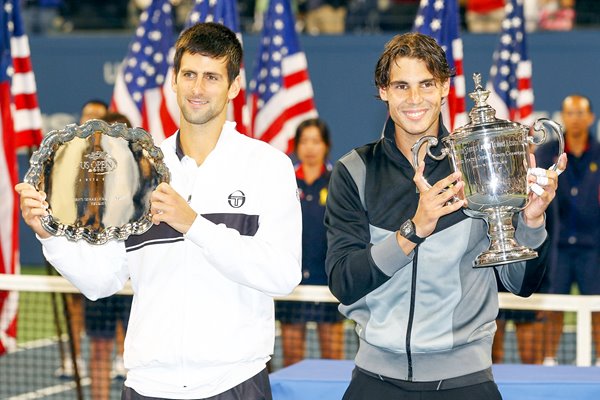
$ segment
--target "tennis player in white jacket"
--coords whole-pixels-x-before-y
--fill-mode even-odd
[[[293,167],[287,156],[263,142],[246,137],[235,130],[235,124],[226,121],[227,105],[240,91],[241,45],[233,32],[220,24],[204,23],[195,25],[183,32],[177,41],[172,82],[180,109],[180,130],[160,144],[171,175],[171,183],[161,183],[151,195],[152,229],[141,235],[131,236],[125,241],[111,241],[104,245],[92,245],[82,241],[72,242],[61,236],[52,236],[41,226],[40,217],[47,214],[46,194],[25,183],[17,184],[23,218],[37,234],[47,260],[91,300],[115,294],[130,279],[135,294],[125,342],[125,365],[128,370],[122,399],[192,399],[245,400],[272,399],[266,366],[274,347],[274,296],[290,293],[301,280],[301,213]]]

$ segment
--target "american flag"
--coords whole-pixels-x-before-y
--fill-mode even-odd
[[[11,39],[15,29],[13,17],[18,11],[12,1],[3,1],[3,8],[0,13],[0,159],[0,274],[19,274],[18,227],[18,201],[16,193],[13,188],[18,179],[16,156],[16,142],[14,122],[11,104],[13,99],[11,95],[11,79],[14,75],[14,64],[11,52]],[[14,350],[16,346],[16,333],[18,294],[14,292],[0,291],[0,354]]]
[[[433,37],[444,50],[450,67],[455,69],[456,75],[451,79],[449,96],[442,109],[442,113],[444,124],[448,130],[452,131],[468,122],[465,103],[465,81],[463,71],[463,45],[460,37],[458,5],[456,0],[422,0],[412,30]]]
[[[253,78],[250,83],[250,105],[253,136],[264,141],[285,152],[291,152],[296,127],[304,120],[318,116],[313,99],[313,91],[308,73],[306,56],[301,50],[295,28],[295,22],[289,0],[271,0],[265,16],[257,62],[256,62]]]
[[[127,116],[133,127],[141,127],[150,133],[154,140],[158,143],[176,131],[179,114],[178,106],[165,101],[165,93],[171,93],[169,68],[172,63],[172,56],[170,51],[174,42],[172,8],[169,0],[154,0],[140,16],[140,22],[128,52],[118,72],[111,103],[111,108]]]
[[[214,22],[219,23],[227,27],[235,33],[241,43],[243,43],[241,34],[238,9],[236,0],[196,0],[193,8],[188,16],[186,23],[186,28],[200,22]],[[240,133],[249,134],[249,112],[246,105],[246,89],[247,85],[244,65],[242,64],[240,69],[241,89],[237,96],[230,102],[228,110],[228,120],[236,121],[236,128]]]
[[[4,24],[8,29],[10,41],[10,52],[12,56],[11,85],[14,129],[16,138],[15,144],[17,148],[24,146],[30,147],[39,145],[42,139],[42,118],[38,103],[36,83],[31,61],[29,43],[21,16],[19,4],[19,0],[2,0],[6,20]]]
[[[505,17],[502,24],[502,31],[499,44],[493,55],[493,64],[491,68],[487,88],[491,92],[488,102],[495,109],[497,118],[508,119],[528,124],[532,123],[534,118],[533,111],[534,96],[531,83],[532,69],[532,64],[528,57],[525,30],[525,22],[523,10],[523,0],[507,0],[505,7]]]

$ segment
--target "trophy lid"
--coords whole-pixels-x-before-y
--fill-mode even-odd
[[[522,129],[522,125],[516,122],[496,118],[496,110],[491,106],[487,102],[490,95],[490,91],[483,88],[481,82],[481,73],[473,73],[473,79],[475,84],[475,88],[473,92],[469,93],[469,97],[476,103],[469,113],[470,123],[456,129],[451,136],[458,138],[480,134],[490,135],[497,132],[512,131],[518,129]]]

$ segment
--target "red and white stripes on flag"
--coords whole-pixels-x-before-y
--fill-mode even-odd
[[[442,108],[442,116],[444,124],[449,131],[453,130],[466,124],[468,120],[466,112],[465,92],[465,82],[463,70],[463,45],[460,37],[458,5],[456,0],[422,0],[412,30],[433,37],[444,50],[449,66],[455,70],[455,76],[451,79],[449,94]]]
[[[287,153],[291,152],[296,128],[302,121],[319,116],[314,104],[312,85],[309,78],[306,55],[301,51],[295,27],[295,20],[288,0],[271,0],[265,16],[258,57],[250,87],[250,107],[253,137],[262,140]]]
[[[16,148],[24,146],[31,147],[40,145],[42,138],[42,118],[38,103],[35,77],[32,67],[28,37],[25,33],[20,11],[18,0],[3,0],[3,10],[6,14],[8,31],[10,38],[10,50],[13,62],[12,63],[11,91],[12,97],[11,103],[13,108],[13,120],[16,138],[15,142]]]
[[[11,38],[14,31],[14,26],[11,15],[15,10],[12,0],[5,0],[0,15],[0,274],[18,274],[20,270],[19,260],[18,225],[18,202],[17,195],[13,188],[18,180],[16,153],[16,145],[17,139],[15,135],[11,89],[11,78],[14,74],[13,60],[11,54]],[[18,292],[0,291],[0,354],[15,350],[16,345]]]
[[[523,0],[507,0],[505,7],[505,17],[503,21],[499,44],[493,55],[493,64],[491,68],[487,88],[491,93],[487,103],[496,109],[496,117],[520,122],[529,125],[534,121],[533,109],[534,97],[531,83],[532,71],[532,63],[528,56],[526,39],[525,22],[523,10]]]
[[[160,143],[163,139],[176,131],[179,118],[179,111],[176,103],[164,101],[165,96],[172,91],[170,84],[169,67],[172,63],[173,28],[172,7],[169,0],[153,0],[149,7],[143,12],[133,41],[117,75],[111,104],[111,108],[125,115],[134,127],[141,127],[151,134],[156,143]]]

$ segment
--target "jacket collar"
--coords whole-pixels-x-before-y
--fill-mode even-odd
[[[226,121],[223,127],[215,148],[216,150],[222,142],[226,140],[226,136],[233,132],[239,134],[235,130],[236,123],[230,121]],[[175,135],[175,152],[180,162],[185,156],[185,155],[181,145],[180,130],[177,130],[174,135]]]
[[[392,119],[388,116],[383,129],[382,138],[383,145],[385,152],[391,159],[404,165],[412,166],[412,160],[407,160],[397,147],[395,140],[395,125]],[[450,135],[443,123],[441,114],[440,113],[438,125],[439,124],[437,137],[439,143],[431,148],[431,152],[434,154],[440,154],[442,147],[442,139]],[[430,160],[427,156],[426,163]]]

